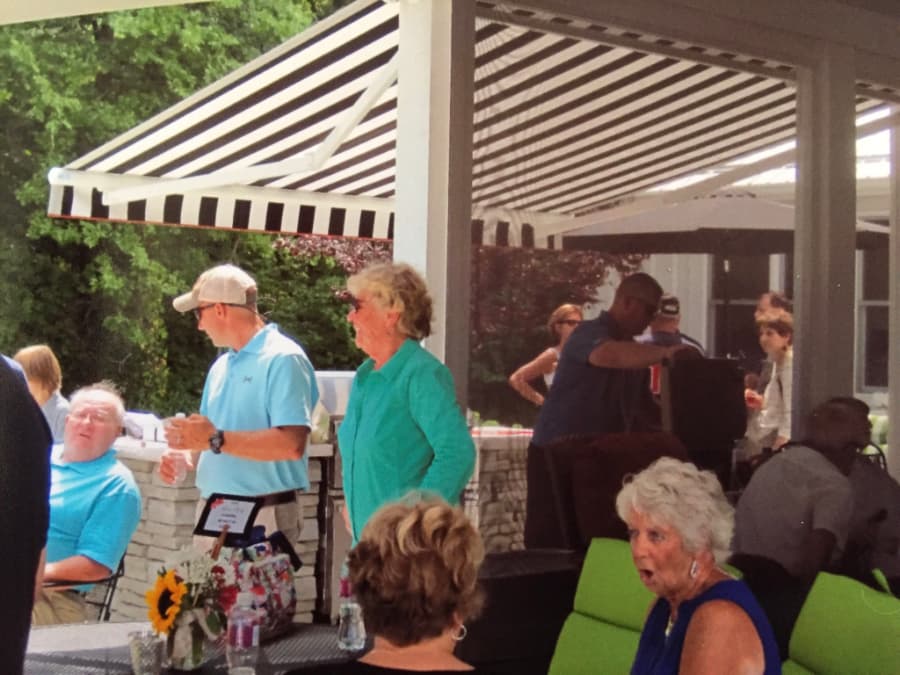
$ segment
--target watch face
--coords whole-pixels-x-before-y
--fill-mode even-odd
[[[217,454],[221,453],[221,449],[224,442],[224,431],[218,430],[209,438],[210,448],[213,453]]]

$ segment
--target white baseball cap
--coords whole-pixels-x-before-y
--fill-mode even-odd
[[[249,307],[256,307],[256,282],[251,276],[241,269],[231,264],[224,264],[212,268],[202,273],[195,283],[191,291],[179,296],[173,300],[173,305],[176,310],[183,313],[195,309],[203,303],[218,303]]]

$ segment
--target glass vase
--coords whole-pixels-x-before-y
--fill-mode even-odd
[[[213,646],[209,641],[197,618],[193,612],[182,612],[176,619],[174,629],[169,632],[166,642],[166,652],[169,669],[177,671],[195,671],[202,667],[212,656]]]

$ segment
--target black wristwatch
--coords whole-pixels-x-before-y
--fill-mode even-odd
[[[210,450],[215,454],[221,454],[223,446],[225,442],[223,430],[217,429],[213,435],[209,437]]]

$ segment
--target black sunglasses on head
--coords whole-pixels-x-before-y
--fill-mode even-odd
[[[348,304],[353,307],[354,311],[359,311],[361,304],[358,298],[352,294],[349,290],[344,289],[335,292],[335,297],[340,301]]]

